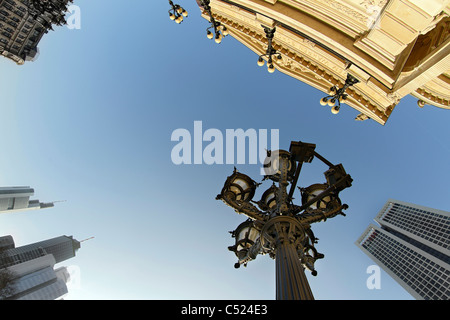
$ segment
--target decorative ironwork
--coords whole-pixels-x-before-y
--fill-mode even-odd
[[[68,4],[73,2],[73,0],[46,1],[45,1],[39,0],[30,0],[28,4],[28,11],[34,19],[39,19],[43,26],[53,31],[52,24],[60,26],[64,25],[68,22],[65,19],[65,14],[68,9]]]
[[[349,207],[345,204],[341,204],[339,193],[350,186],[353,180],[345,171],[342,164],[334,165],[315,151],[315,144],[299,142],[292,142],[289,151],[281,150],[269,152],[264,166],[265,174],[263,181],[269,179],[273,181],[272,186],[263,193],[261,200],[256,202],[252,200],[256,189],[260,185],[244,174],[237,172],[236,167],[232,175],[228,177],[221,192],[216,198],[223,201],[237,212],[247,216],[248,220],[231,233],[236,240],[236,244],[228,248],[237,255],[238,261],[234,266],[237,268],[255,259],[258,254],[267,254],[276,260],[277,271],[277,299],[314,299],[304,272],[305,268],[311,271],[312,275],[317,275],[314,265],[318,259],[325,257],[314,248],[318,240],[314,235],[310,225],[315,222],[324,221],[340,214],[345,216],[342,211]],[[302,195],[302,202],[301,206],[293,204],[293,195],[303,163],[310,163],[315,156],[329,167],[324,173],[327,183],[315,184],[306,188],[299,188]]]
[[[328,106],[332,107],[331,112],[336,115],[340,109],[340,104],[346,100],[348,96],[345,92],[347,88],[359,82],[360,81],[348,73],[346,80],[342,88],[339,89],[338,87],[334,86],[330,88],[329,95],[325,97],[320,100],[320,104],[324,106],[328,105]]]
[[[268,43],[268,47],[265,54],[259,56],[258,62],[258,66],[263,66],[264,64],[264,57],[268,57],[267,61],[268,71],[269,73],[273,73],[275,70],[275,68],[273,64],[274,60],[271,56],[277,55],[276,59],[281,61],[282,57],[281,54],[274,49],[273,46],[273,41],[274,35],[276,31],[276,27],[272,28],[269,28],[263,25],[261,25],[264,29]]]
[[[229,33],[227,28],[220,22],[215,20],[212,13],[210,5],[210,0],[200,0],[201,3],[204,10],[205,10],[209,17],[211,26],[206,29],[207,31],[207,37],[208,39],[212,39],[214,38],[216,43],[220,44],[223,38],[223,37],[228,35]],[[213,32],[210,30],[213,29]]]
[[[174,4],[171,0],[169,0],[169,4],[171,5],[171,9],[167,12],[169,12],[169,18],[179,24],[184,20],[185,19],[183,18],[188,16],[188,12],[178,4]]]

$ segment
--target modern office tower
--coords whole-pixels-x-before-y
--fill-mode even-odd
[[[56,263],[62,262],[75,256],[77,250],[81,247],[80,242],[76,240],[71,236],[62,236],[54,238],[19,247],[10,248],[0,253],[0,268],[3,268],[37,258],[47,254],[53,255]],[[0,243],[2,243],[1,239],[6,237],[0,237]]]
[[[5,299],[10,300],[50,300],[59,299],[68,292],[66,284],[70,278],[69,274],[66,268],[62,267],[54,270],[54,265],[74,257],[76,252],[80,247],[80,242],[68,236],[62,236],[19,247],[16,248],[12,236],[4,236],[0,238],[0,277],[6,274],[8,278],[8,285],[11,291],[7,294],[2,293],[2,288],[0,288],[0,297],[6,295]]]
[[[355,111],[355,119],[360,121],[370,119],[384,125],[401,99],[412,95],[418,102],[419,107],[430,105],[449,110],[450,106],[450,5],[448,0],[197,0],[203,17],[208,21],[212,19],[226,29],[230,35],[255,53],[255,60],[247,61],[257,68],[258,56],[262,56],[261,65],[267,65],[270,57],[269,42],[277,53],[272,55],[272,62],[275,69],[323,92],[319,99],[337,92],[329,90],[334,87],[343,88],[349,74],[359,82],[347,88],[345,105],[341,104],[341,108],[352,107]],[[205,28],[210,27],[213,32],[213,25],[205,21]],[[334,98],[331,105],[342,99]],[[337,113],[339,109],[331,108],[332,113]],[[266,28],[275,31],[268,34]]]
[[[66,23],[64,16],[67,11],[68,5],[73,0],[53,0],[49,1],[37,0],[0,0],[0,53],[4,56],[12,60],[21,66],[26,61],[32,61],[37,58],[38,52],[37,46],[44,34],[53,29],[53,25],[62,25]]]
[[[0,187],[0,213],[29,210],[48,208],[54,206],[54,202],[46,203],[41,202],[38,200],[30,200],[30,197],[34,195],[34,190],[28,186],[21,186],[19,187]]]
[[[434,300],[450,300],[450,213],[405,202],[390,199],[374,219],[380,226],[371,224],[357,240],[356,245],[413,296],[417,299]]]
[[[4,300],[54,300],[61,299],[68,291],[66,284],[70,278],[69,274],[66,268],[62,267],[55,270],[53,268],[56,262],[54,258],[51,254],[46,254],[46,255],[11,266],[7,268],[13,275],[13,278],[11,282],[12,294],[7,296]]]

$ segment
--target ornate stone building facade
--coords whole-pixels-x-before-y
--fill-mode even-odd
[[[348,73],[360,81],[346,90],[348,96],[345,103],[360,112],[356,120],[372,119],[384,126],[395,107],[404,96],[411,95],[418,99],[418,104],[422,107],[426,104],[450,110],[450,0],[444,0],[211,0],[210,5],[213,18],[226,27],[230,35],[255,52],[258,56],[266,53],[268,42],[264,28],[276,28],[272,44],[274,49],[282,54],[282,60],[274,59],[275,69],[327,93],[332,86],[343,87]],[[203,1],[197,0],[205,19],[210,19],[203,6]]]
[[[62,25],[66,23],[64,16],[68,6],[73,0],[0,0],[0,53],[4,56],[12,60],[21,66],[26,61],[32,61],[37,57],[38,51],[37,46],[43,36],[49,30],[53,30],[52,25]]]

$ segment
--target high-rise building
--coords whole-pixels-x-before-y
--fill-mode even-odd
[[[53,255],[56,263],[62,262],[75,256],[77,250],[81,247],[80,242],[76,240],[71,236],[61,236],[58,237],[42,241],[27,245],[7,249],[0,253],[0,268],[6,267],[37,258],[44,255],[49,254]],[[2,243],[2,239],[6,237],[0,237],[0,244]],[[10,242],[8,246],[11,246]]]
[[[68,4],[71,0],[0,0],[0,53],[20,65],[27,61],[31,61],[37,58],[38,54],[38,44],[45,33],[53,29],[53,25],[62,25],[66,23],[64,16],[67,11]]]
[[[378,214],[375,219],[379,226],[371,224],[357,240],[355,244],[416,299],[435,300],[450,300],[450,212],[430,208],[396,200],[389,199],[385,205]]]
[[[319,90],[328,95],[332,87],[342,88],[349,74],[359,82],[347,88],[345,104],[355,109],[356,120],[371,119],[384,125],[400,100],[409,95],[416,98],[419,106],[430,105],[450,110],[450,2],[446,0],[197,0],[203,17],[209,21],[211,17],[228,31],[231,36],[257,54],[255,60],[248,62],[256,64],[259,56],[264,55],[263,60],[269,60],[269,40],[265,28],[272,30],[271,46],[278,53],[272,56],[275,69]],[[210,13],[204,9],[210,7]],[[276,59],[280,53],[282,58]]]
[[[68,236],[62,236],[15,248],[14,239],[10,236],[0,237],[0,277],[7,277],[7,284],[9,289],[5,294],[0,287],[0,297],[2,296],[8,300],[51,300],[60,299],[68,292],[66,283],[71,278],[65,266],[54,270],[54,265],[74,257],[76,252],[80,247],[80,242]]]
[[[28,186],[24,186],[22,187],[0,187],[0,213],[38,209],[48,208],[54,206],[54,202],[46,203],[41,202],[38,200],[30,200],[30,197],[34,195],[34,190]]]
[[[70,275],[65,267],[61,267],[55,270],[53,268],[56,262],[52,255],[47,254],[41,257],[30,260],[8,267],[8,269],[13,275],[11,286],[12,288],[12,294],[7,296],[4,300],[55,300],[60,299],[69,292],[66,284],[70,278]]]

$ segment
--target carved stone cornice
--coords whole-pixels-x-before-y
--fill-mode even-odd
[[[418,103],[421,108],[425,105],[432,105],[441,108],[450,110],[450,97],[443,97],[442,92],[437,92],[427,86],[419,88],[413,93],[410,94],[419,99]],[[450,78],[445,75],[441,75],[440,78],[447,78],[447,85],[450,86]]]
[[[289,35],[290,31],[278,26],[277,33],[273,45],[274,49],[282,53],[283,59],[275,64],[279,71],[310,85],[323,92],[327,92],[332,85],[341,86],[345,81],[348,66],[347,62],[326,52],[321,48],[305,38],[302,39],[297,36],[296,42]],[[219,21],[227,27],[231,36],[247,46],[258,55],[262,54],[266,51],[268,43],[262,27],[253,19],[244,15],[242,19],[238,20],[234,18],[225,16],[221,14],[213,13],[214,18]],[[349,96],[345,103],[381,124],[386,122],[396,103],[396,99],[388,97],[378,100],[369,98],[356,86],[349,88],[347,92]],[[380,105],[379,100],[387,100],[387,106]]]
[[[450,9],[442,11],[441,1],[425,6],[413,0],[212,0],[211,4],[214,17],[228,28],[230,35],[249,48],[259,56],[267,51],[268,43],[261,25],[278,28],[272,43],[273,49],[282,54],[283,58],[274,62],[275,69],[328,94],[329,87],[343,85],[348,73],[358,79],[360,83],[348,88],[346,104],[359,111],[356,120],[372,119],[384,125],[395,107],[405,95],[411,94],[429,104],[448,109],[448,97],[450,91],[447,87],[435,89],[439,86],[434,80],[448,67],[448,59],[442,46],[446,44],[449,29],[446,23]],[[428,42],[428,38],[436,45],[426,52],[420,43]],[[409,13],[416,18],[406,17],[403,22],[402,16]],[[388,42],[383,46],[385,36],[390,37]],[[416,36],[420,37],[418,44],[414,40]],[[424,17],[424,21],[417,18]]]

